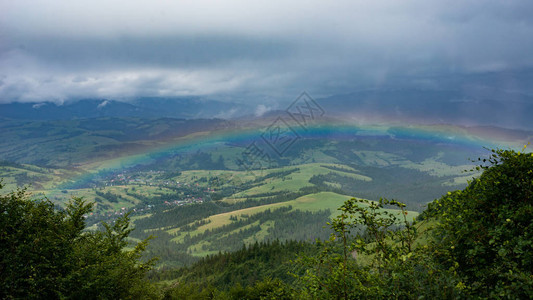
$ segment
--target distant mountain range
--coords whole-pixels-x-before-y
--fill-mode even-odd
[[[396,122],[407,124],[450,124],[468,126],[494,126],[506,128],[533,130],[533,97],[523,94],[483,89],[467,89],[463,91],[447,90],[443,91],[429,90],[403,89],[405,90],[387,90],[363,91],[314,99],[325,110],[325,118],[346,119],[369,123]],[[248,104],[226,102],[196,97],[178,97],[176,98],[138,98],[128,102],[105,99],[89,99],[65,102],[62,106],[51,102],[35,103],[18,103],[0,104],[0,118],[32,120],[63,120],[106,117],[172,118],[185,119],[210,118],[256,120],[255,109],[258,104],[252,101]],[[275,111],[265,112],[264,117],[280,113]],[[291,103],[279,104],[279,108],[289,107]]]
[[[522,94],[493,91],[443,91],[421,90],[390,90],[388,91],[365,91],[342,95],[337,95],[317,100],[328,116],[345,119],[349,117],[367,122],[396,121],[403,123],[430,124],[450,124],[468,126],[494,126],[507,128],[533,130],[533,97]]]
[[[241,111],[241,114],[249,108],[240,104],[228,103],[219,101],[207,100],[196,97],[178,98],[139,98],[129,102],[125,102],[103,99],[87,99],[65,102],[62,106],[52,102],[30,103],[18,103],[0,104],[0,118],[30,120],[64,120],[88,118],[113,117],[164,118],[162,117],[181,119],[216,118],[229,118]]]

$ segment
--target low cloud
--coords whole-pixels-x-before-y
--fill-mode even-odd
[[[38,109],[43,106],[47,104],[45,103],[39,103],[32,105],[32,108],[37,109]]]
[[[271,110],[270,108],[262,104],[261,104],[256,107],[255,114],[256,117],[260,117],[264,115],[267,112]]]
[[[234,117],[239,114],[239,109],[235,108],[232,108],[232,109],[225,111],[220,112],[219,114],[215,115],[215,118],[228,119],[230,119]]]
[[[108,100],[104,100],[104,101],[100,103],[97,107],[97,109],[101,109],[105,107],[107,104],[108,106],[109,101]]]

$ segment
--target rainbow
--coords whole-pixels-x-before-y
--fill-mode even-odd
[[[520,149],[527,141],[500,141],[487,132],[482,136],[475,135],[469,132],[469,128],[449,125],[416,125],[358,124],[323,122],[319,122],[304,128],[295,124],[290,125],[291,134],[298,137],[295,143],[300,139],[321,139],[350,140],[359,137],[378,137],[427,142],[465,147],[473,151],[478,152],[484,148],[507,148]],[[147,165],[159,159],[179,154],[190,153],[202,150],[208,150],[221,145],[231,145],[244,148],[254,142],[262,142],[262,134],[270,129],[269,125],[262,127],[253,127],[214,131],[209,133],[197,134],[169,141],[160,141],[151,148],[141,153],[116,158],[96,163],[81,175],[71,178],[60,185],[57,189],[63,189],[88,182],[96,176],[104,176],[125,169],[141,165]]]

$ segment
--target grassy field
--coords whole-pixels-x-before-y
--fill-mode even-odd
[[[396,155],[389,153],[381,151],[360,151],[354,150],[353,153],[363,162],[367,165],[372,166],[377,166],[384,167],[392,165],[401,165],[407,163],[406,159]]]
[[[321,192],[300,197],[290,201],[259,206],[237,210],[230,212],[214,215],[204,219],[207,223],[190,232],[179,232],[180,228],[173,228],[166,231],[170,234],[178,234],[172,240],[176,242],[181,242],[186,234],[193,236],[204,233],[205,231],[214,229],[232,223],[232,218],[237,219],[243,218],[243,216],[250,216],[268,210],[273,210],[282,207],[292,206],[292,210],[312,211],[329,210],[331,219],[341,213],[337,209],[347,200],[353,197],[350,196],[337,194],[332,192]],[[408,211],[408,218],[413,219],[418,216],[418,212]],[[257,224],[262,226],[262,230],[266,231],[273,224]],[[259,240],[263,234],[264,237],[265,232],[254,235]],[[400,217],[400,213],[396,210],[387,210],[391,212],[397,212]],[[244,227],[237,230],[246,229]],[[253,240],[252,237],[247,240]]]
[[[428,173],[429,175],[438,177],[451,176],[455,176],[462,173],[467,174],[473,174],[469,176],[471,177],[475,174],[467,170],[472,169],[472,165],[465,165],[451,166],[442,162],[438,161],[434,159],[427,159],[419,163],[414,163],[410,162],[402,165],[402,167],[407,168],[413,169]]]
[[[11,191],[15,190],[19,187],[27,187],[29,191],[38,190],[46,190],[51,189],[61,182],[70,177],[80,174],[79,171],[56,168],[47,168],[26,164],[9,164],[0,162],[0,179],[3,179],[4,191]]]
[[[7,188],[14,188],[22,179],[33,180],[41,186],[33,190],[33,194],[46,196],[61,206],[73,197],[81,197],[95,203],[94,216],[107,221],[135,207],[137,211],[133,216],[132,221],[157,219],[152,210],[139,210],[149,204],[158,206],[161,211],[181,208],[176,205],[195,205],[217,199],[222,199],[224,209],[215,211],[208,217],[204,214],[188,224],[175,225],[168,223],[161,225],[156,221],[151,226],[140,229],[143,234],[163,237],[170,250],[175,245],[192,256],[202,256],[217,253],[219,247],[236,250],[230,247],[278,237],[299,238],[305,239],[325,226],[328,218],[333,218],[339,214],[338,208],[354,195],[374,200],[378,199],[383,188],[404,174],[415,174],[420,179],[432,179],[437,185],[448,186],[452,189],[464,183],[473,176],[462,171],[471,166],[446,164],[438,154],[414,162],[400,155],[379,151],[345,149],[344,163],[330,163],[336,159],[326,153],[326,147],[320,150],[312,149],[304,151],[304,155],[321,157],[299,164],[294,160],[292,165],[258,171],[252,173],[234,170],[184,169],[179,168],[162,170],[148,168],[109,173],[92,182],[92,188],[57,188],[58,184],[79,176],[79,171],[40,168],[29,165],[20,167],[6,166],[0,167],[0,174],[6,177]],[[227,168],[240,148],[216,144],[208,154],[212,162],[223,161]],[[282,229],[286,228],[284,215],[303,216],[298,212],[309,212],[291,226],[299,227],[298,236],[291,232],[284,233]],[[301,192],[307,186],[324,191],[307,190],[310,194],[269,204],[261,204],[284,194]],[[106,167],[118,167],[122,159],[111,159],[83,166],[95,170]],[[376,186],[375,195],[356,194],[364,186]],[[240,208],[224,213],[217,213],[232,208],[227,204],[234,204]],[[419,213],[409,210],[408,219],[415,219]],[[141,234],[129,240],[137,242],[143,239]],[[289,211],[274,211],[291,206]],[[231,240],[233,245],[224,244],[224,240]],[[199,160],[191,159],[192,165],[198,164]],[[352,190],[347,190],[346,186],[357,186]],[[399,184],[397,188],[409,188]],[[249,217],[262,218],[258,221]],[[386,172],[396,172],[392,176]],[[242,225],[235,220],[243,220]],[[213,194],[219,197],[210,199]],[[201,220],[200,226],[194,224]]]
[[[442,193],[464,187],[475,174],[462,172],[472,168],[467,158],[480,156],[469,148],[409,138],[404,139],[384,135],[388,128],[376,128],[375,133],[371,130],[344,137],[303,137],[280,157],[273,157],[277,168],[244,172],[235,162],[242,157],[248,142],[214,130],[227,123],[219,120],[146,120],[127,118],[103,118],[96,120],[77,120],[45,122],[8,122],[0,127],[0,159],[8,161],[0,164],[0,178],[4,178],[2,194],[32,182],[28,190],[37,198],[45,196],[62,207],[74,196],[96,203],[93,212],[87,219],[88,224],[110,222],[127,211],[132,211],[132,220],[137,227],[130,240],[137,242],[152,234],[164,240],[155,240],[160,254],[169,254],[168,260],[162,263],[175,263],[176,251],[184,255],[202,256],[223,251],[234,251],[236,247],[268,239],[312,240],[327,237],[326,222],[340,213],[337,209],[353,196],[374,200],[385,197],[405,202],[415,211]],[[408,218],[414,218],[419,214],[409,210]],[[262,133],[257,129],[257,139]],[[90,230],[98,229],[96,224]]]
[[[319,175],[331,173],[337,173],[342,175],[351,177],[358,180],[365,181],[370,181],[373,179],[363,175],[334,170],[333,170],[326,167],[350,168],[355,172],[357,172],[351,168],[340,164],[331,164],[311,163],[294,166],[267,170],[266,174],[291,170],[295,168],[299,169],[281,178],[277,177],[270,178],[264,181],[260,186],[249,189],[235,194],[234,197],[239,198],[244,198],[253,196],[258,194],[287,191],[296,191],[304,187],[312,186],[314,185],[308,181],[315,175]],[[244,178],[245,181],[248,178]]]

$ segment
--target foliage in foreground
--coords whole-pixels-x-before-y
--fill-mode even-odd
[[[404,204],[391,200],[382,199],[378,202],[354,199],[348,201],[340,208],[341,214],[329,224],[334,232],[329,240],[319,243],[323,251],[317,255],[301,255],[297,262],[305,270],[291,286],[277,279],[266,279],[244,287],[239,286],[221,290],[214,286],[202,287],[195,285],[185,286],[167,291],[167,297],[178,299],[386,299],[391,298],[416,299],[497,298],[533,298],[533,155],[507,150],[494,150],[487,166],[482,166],[484,173],[468,185],[464,190],[450,193],[430,204],[420,220],[414,223],[383,208],[395,207],[404,212]]]
[[[413,224],[404,219],[402,230],[395,229],[396,217],[380,209],[388,205],[393,205],[403,210],[403,204],[382,199],[379,203],[368,203],[363,200],[350,199],[340,209],[342,213],[330,223],[335,232],[330,240],[325,242],[322,254],[318,257],[307,258],[307,262],[311,267],[302,279],[304,290],[310,298],[336,298],[347,299],[370,298],[437,298],[441,299],[464,298],[533,298],[533,154],[504,150],[493,150],[490,158],[482,161],[489,164],[479,167],[485,170],[480,177],[472,181],[464,190],[450,193],[430,204],[423,215],[421,223]],[[351,254],[357,253],[357,259],[352,259]],[[424,232],[417,232],[420,225]]]
[[[431,245],[435,261],[456,273],[461,280],[461,287],[468,293],[488,297],[533,298],[533,153],[524,153],[500,150],[492,150],[491,158],[483,160],[489,166],[481,166],[484,170],[483,174],[472,182],[464,190],[451,193],[432,203],[428,208],[426,215],[438,218],[439,224],[434,231],[434,241]]]
[[[89,213],[92,205],[80,199],[73,199],[64,210],[57,210],[49,200],[30,200],[23,189],[9,194],[0,196],[0,295],[2,299],[18,298],[56,299],[60,298],[75,299],[106,299],[137,298],[152,298],[156,295],[151,285],[145,278],[145,273],[151,268],[152,262],[142,263],[138,260],[147,244],[146,240],[136,245],[134,249],[129,251],[123,250],[128,244],[126,239],[132,230],[129,226],[129,220],[127,216],[117,219],[113,225],[104,224],[106,231],[85,231],[85,214]]]
[[[159,280],[163,279],[175,281],[174,285],[164,289],[167,297],[178,299],[187,299],[186,295],[194,295],[191,291],[202,291],[202,293],[215,294],[219,297],[224,294],[231,295],[230,300],[234,296],[238,298],[246,298],[249,293],[256,293],[258,288],[264,291],[274,287],[283,288],[292,284],[296,279],[292,274],[303,274],[304,270],[303,266],[291,263],[290,262],[302,254],[311,255],[316,253],[318,248],[315,244],[301,241],[283,241],[275,240],[243,246],[240,250],[231,253],[227,252],[208,256],[186,268],[161,270],[150,273],[150,278]]]
[[[164,296],[169,299],[384,299],[392,298],[413,299],[497,298],[533,298],[533,155],[507,150],[494,150],[481,176],[473,181],[463,190],[448,194],[430,204],[419,222],[412,222],[405,217],[405,205],[397,201],[382,199],[378,202],[354,199],[347,201],[340,209],[341,213],[330,224],[334,232],[329,240],[318,243],[321,253],[300,255],[295,267],[286,268],[298,271],[293,282],[275,273],[270,274],[276,278],[260,277],[255,281],[239,273],[251,268],[265,273],[275,252],[289,250],[262,251],[275,249],[279,245],[259,245],[236,254],[221,254],[204,260],[191,268],[177,271],[178,277],[187,284],[177,284],[165,289]],[[1,197],[2,253],[2,296],[28,297],[48,295],[52,297],[99,298],[128,298],[156,296],[143,278],[148,265],[137,262],[146,242],[141,243],[132,251],[124,252],[125,238],[129,233],[127,218],[118,221],[103,232],[84,233],[83,215],[90,209],[80,200],[75,200],[66,211],[55,211],[49,202],[24,200],[24,193]],[[275,264],[282,266],[289,261],[285,252]],[[399,208],[399,215],[385,208]],[[202,278],[211,278],[206,283]],[[243,285],[233,283],[239,280]],[[232,260],[240,255],[240,260]]]

